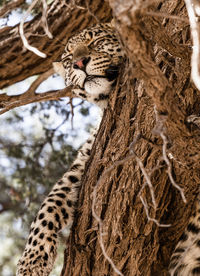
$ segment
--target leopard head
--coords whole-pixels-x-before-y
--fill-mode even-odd
[[[119,68],[122,58],[122,54],[119,42],[113,28],[108,24],[100,24],[93,27],[89,28],[70,38],[65,48],[65,52],[62,56],[62,63],[65,70],[65,80],[66,86],[72,85],[75,88],[74,93],[83,98],[91,102],[99,103],[97,102],[107,99],[118,75]]]

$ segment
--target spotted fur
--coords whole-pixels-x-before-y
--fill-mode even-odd
[[[57,236],[60,231],[65,228],[70,229],[72,225],[75,206],[78,198],[78,193],[81,183],[81,179],[84,173],[85,165],[89,158],[95,136],[95,132],[79,151],[76,159],[67,173],[56,183],[51,191],[44,201],[37,215],[31,225],[30,233],[26,245],[24,252],[18,263],[17,276],[47,276],[51,272],[56,257],[57,241]],[[121,49],[114,30],[110,24],[100,24],[93,27],[86,29],[69,39],[62,57],[62,61],[63,65],[60,71],[65,72],[65,81],[67,86],[72,85],[73,93],[77,96],[96,104],[102,108],[106,107],[107,101],[116,79],[118,73],[119,65],[122,59]]]
[[[200,275],[200,200],[199,198],[196,204],[196,209],[193,215],[190,219],[189,223],[185,231],[182,235],[179,242],[176,247],[171,258],[169,269],[170,273],[171,276],[195,276]]]
[[[113,29],[110,24],[100,24],[84,30],[76,36],[72,37],[68,42],[65,48],[65,52],[62,56],[62,60],[65,71],[65,78],[66,86],[73,85],[73,93],[77,96],[83,99],[96,104],[102,108],[106,107],[107,101],[118,73],[119,65],[122,60],[122,53],[119,42]],[[81,71],[77,66],[81,60],[86,61],[86,66]]]
[[[44,276],[49,275],[53,267],[53,264],[56,257],[57,237],[58,232],[64,228],[70,229],[73,222],[73,218],[74,208],[76,204],[78,194],[77,192],[79,188],[82,175],[85,168],[85,165],[89,157],[95,136],[94,133],[86,142],[78,153],[77,157],[70,169],[54,186],[52,190],[44,201],[34,221],[32,222],[29,237],[23,255],[18,264],[18,270],[17,275],[29,275],[34,276],[39,275]]]

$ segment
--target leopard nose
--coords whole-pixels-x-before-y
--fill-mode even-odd
[[[84,57],[78,60],[79,61],[74,62],[73,67],[75,69],[85,69],[86,66],[90,60],[90,57]]]

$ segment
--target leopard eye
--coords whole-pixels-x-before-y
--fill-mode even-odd
[[[67,52],[71,52],[73,48],[71,44],[68,44],[66,47],[65,51]]]
[[[88,33],[91,39],[92,37],[93,39],[93,34],[90,30]]]
[[[91,59],[91,57],[84,57],[82,62],[83,62],[84,65],[88,65],[87,64]]]
[[[94,32],[90,31],[86,33],[85,36],[85,40],[88,40],[89,43],[93,37],[93,33]]]

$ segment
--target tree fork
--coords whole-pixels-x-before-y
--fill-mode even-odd
[[[152,199],[147,185],[143,190],[146,180],[135,159],[131,160],[113,168],[100,183],[97,190],[96,211],[103,221],[104,243],[108,255],[113,261],[118,269],[125,275],[166,275],[170,257],[173,250],[186,225],[198,192],[199,178],[199,130],[196,126],[187,124],[187,116],[198,112],[200,97],[193,84],[188,81],[190,77],[190,60],[189,51],[182,60],[174,49],[174,45],[168,45],[167,50],[163,52],[163,40],[159,46],[158,35],[150,36],[151,24],[148,31],[142,25],[144,8],[131,13],[131,9],[126,9],[120,1],[109,0],[110,5],[116,18],[116,25],[123,43],[128,59],[124,75],[120,77],[120,84],[112,96],[110,107],[104,116],[97,138],[94,155],[88,167],[80,194],[78,209],[73,230],[65,256],[65,265],[62,275],[116,275],[102,253],[99,241],[99,228],[97,222],[92,215],[92,203],[93,189],[105,170],[120,160],[123,161],[130,153],[130,144],[135,141],[134,151],[142,162],[151,179],[155,194],[157,209],[152,208]],[[174,36],[174,43],[180,43],[184,32],[188,32],[185,21],[168,21],[164,25],[161,17],[160,23],[168,35],[172,30],[172,26],[183,30]],[[163,137],[160,130],[164,131],[167,142],[166,154],[172,167],[172,174],[175,181],[183,190],[188,203],[183,202],[180,193],[171,183],[168,172],[168,166],[164,160],[163,151]],[[168,1],[164,3],[159,11],[186,17],[187,13],[182,3]],[[154,223],[148,220],[142,203],[139,197],[140,193],[147,201],[150,217],[163,224],[171,224],[171,227],[159,227]],[[155,107],[160,116],[156,117]],[[122,9],[123,13],[118,12]]]

